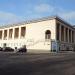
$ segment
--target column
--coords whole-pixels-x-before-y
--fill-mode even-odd
[[[72,42],[72,29],[71,31],[71,44]]]
[[[74,31],[72,31],[72,43],[74,43],[75,39],[74,41],[75,37],[74,34],[75,36]]]
[[[59,31],[59,39],[61,42],[61,26],[60,24]]]
[[[9,29],[7,29],[7,41],[9,38]]]
[[[73,36],[74,40],[74,44],[75,42],[75,30]]]
[[[19,27],[19,40],[21,37],[21,27]]]
[[[64,40],[66,43],[66,28],[64,26]]]
[[[68,44],[69,42],[69,27],[68,29]]]

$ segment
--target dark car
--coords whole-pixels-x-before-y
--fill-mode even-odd
[[[4,47],[3,50],[5,52],[13,52],[15,50],[13,48],[9,47]]]
[[[3,49],[4,48],[0,47],[0,51],[3,51]]]
[[[27,50],[28,49],[21,47],[23,48],[19,48],[18,51],[19,52],[26,52]]]

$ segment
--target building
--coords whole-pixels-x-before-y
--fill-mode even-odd
[[[60,18],[56,16],[52,16],[54,17],[46,17],[39,19],[34,20],[26,21],[22,23],[10,25],[8,26],[4,26],[0,27],[0,47],[4,47],[5,46],[15,48],[17,48],[15,47],[19,48],[25,45],[26,45],[27,51],[28,52],[49,52],[53,51],[66,50],[73,50],[75,49],[74,45],[75,47],[75,28],[71,25],[66,22]]]

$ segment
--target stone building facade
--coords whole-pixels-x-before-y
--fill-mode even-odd
[[[39,19],[27,21],[21,23],[4,26],[0,27],[0,47],[4,47],[5,46],[15,48],[15,47],[19,48],[25,45],[26,45],[27,51],[28,52],[49,52],[53,51],[66,50],[74,50],[75,46],[74,48],[75,44],[75,28],[71,25],[66,22],[60,18],[56,16],[52,16],[54,17],[46,17]]]

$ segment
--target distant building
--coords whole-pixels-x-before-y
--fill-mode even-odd
[[[15,48],[17,48],[15,47],[19,48],[25,45],[26,45],[27,49],[27,52],[49,52],[53,51],[66,50],[74,50],[75,46],[74,48],[75,44],[75,28],[60,18],[56,16],[52,16],[54,17],[47,17],[39,19],[34,20],[26,21],[22,23],[17,24],[8,26],[4,26],[0,27],[0,47],[4,47],[5,46]]]

